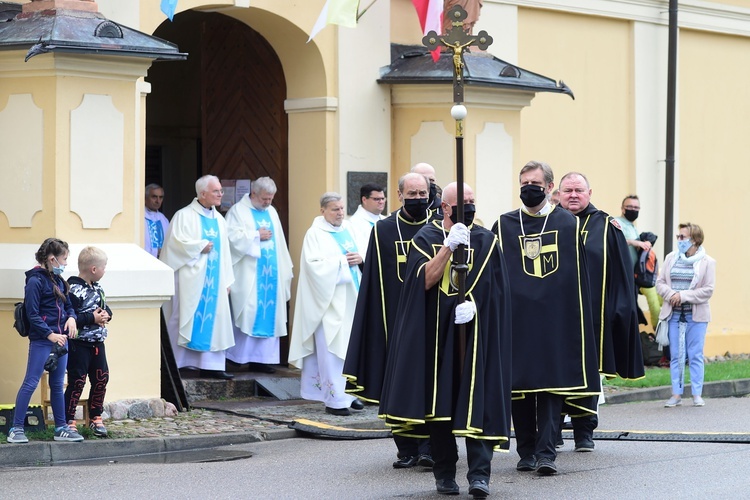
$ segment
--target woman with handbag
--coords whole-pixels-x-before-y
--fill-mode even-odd
[[[693,406],[704,406],[705,402],[701,396],[704,376],[704,357],[703,352],[707,325],[710,320],[710,310],[708,302],[714,292],[716,261],[708,256],[703,248],[704,234],[699,225],[688,223],[680,223],[677,238],[677,249],[666,256],[661,272],[656,283],[657,292],[665,300],[659,315],[660,321],[667,321],[669,326],[669,342],[671,355],[670,366],[672,386],[672,395],[664,406],[669,408],[681,405],[684,386],[684,375],[686,358],[689,362]]]

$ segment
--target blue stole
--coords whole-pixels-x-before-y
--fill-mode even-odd
[[[251,213],[255,221],[256,227],[271,230],[273,234],[272,239],[260,242],[261,254],[257,264],[256,290],[257,294],[257,308],[252,333],[252,337],[274,338],[275,328],[276,304],[275,300],[277,295],[278,279],[278,269],[275,234],[271,218],[268,210],[262,211],[251,207]]]
[[[149,235],[151,243],[151,248],[160,249],[162,248],[164,240],[164,234],[163,227],[161,221],[157,221],[146,219],[148,226]]]
[[[345,229],[337,232],[329,232],[341,248],[344,255],[349,252],[356,251],[357,247],[348,230]],[[357,271],[356,266],[350,266],[349,269],[357,291],[359,291],[360,286],[359,277]]]
[[[220,266],[221,242],[219,235],[218,219],[201,216],[202,238],[211,241],[214,245],[212,250],[207,257],[206,272],[200,300],[194,316],[191,339],[186,347],[197,351],[210,351],[212,337],[219,290],[218,289],[221,271]]]

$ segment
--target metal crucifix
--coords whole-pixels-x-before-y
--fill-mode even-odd
[[[438,35],[435,31],[431,31],[424,36],[422,43],[432,51],[444,46],[452,52],[453,74],[453,99],[454,105],[451,110],[451,115],[456,121],[456,170],[457,192],[457,220],[462,223],[464,219],[464,178],[463,121],[467,114],[466,108],[463,104],[464,92],[464,52],[472,46],[476,46],[482,50],[486,50],[488,46],[492,44],[493,39],[484,29],[475,35],[468,33],[464,23],[467,13],[459,4],[449,9],[447,17],[450,21],[450,26],[445,27],[445,35]],[[453,254],[453,269],[457,274],[457,298],[459,304],[464,302],[466,289],[465,280],[468,269],[465,245],[460,245]],[[458,327],[459,335],[459,348],[460,370],[463,371],[463,361],[465,356],[466,340],[465,325],[461,323]]]

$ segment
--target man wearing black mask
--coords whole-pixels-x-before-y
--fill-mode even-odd
[[[507,267],[511,287],[512,319],[512,414],[518,452],[520,459],[516,467],[518,471],[535,471],[539,474],[548,475],[557,473],[555,445],[560,423],[560,414],[564,402],[574,404],[577,399],[598,395],[600,388],[586,261],[578,218],[569,212],[548,202],[548,196],[554,187],[554,176],[549,164],[531,161],[519,173],[521,208],[502,215],[493,227],[493,232],[498,235]]]
[[[640,201],[637,195],[631,194],[624,198],[621,206],[622,216],[615,218],[620,224],[628,246],[631,263],[631,272],[634,268],[635,264],[638,260],[641,251],[647,251],[651,249],[652,245],[650,241],[643,241],[639,238],[640,233],[634,224],[638,218],[640,211]],[[645,296],[647,300],[650,314],[651,324],[654,328],[658,321],[658,317],[663,300],[657,295],[655,287],[647,288],[641,288],[635,285],[635,291],[636,297],[639,291]],[[645,324],[646,320],[640,308],[638,308],[640,322]]]
[[[388,341],[392,331],[404,278],[408,252],[414,235],[430,220],[428,178],[420,173],[408,173],[398,180],[398,197],[403,206],[388,217],[377,222],[371,232],[353,324],[343,373],[348,380],[347,391],[370,403],[379,403],[388,349]],[[429,440],[395,436],[398,460],[393,463],[393,468],[411,468],[415,466],[433,467]]]

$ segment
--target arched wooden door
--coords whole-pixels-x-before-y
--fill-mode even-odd
[[[288,129],[284,103],[286,96],[286,84],[281,64],[271,45],[258,33],[243,23],[219,14],[206,15],[201,25],[201,68],[202,172],[216,175],[222,179],[238,179],[270,176],[279,188],[273,201],[288,235]]]

